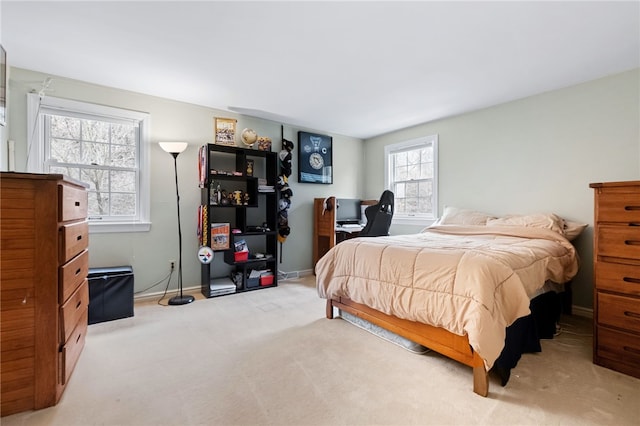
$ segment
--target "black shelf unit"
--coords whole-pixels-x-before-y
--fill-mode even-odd
[[[278,175],[278,156],[275,152],[212,144],[206,145],[204,182],[201,178],[201,204],[207,207],[207,218],[202,230],[205,241],[211,241],[211,223],[229,223],[231,230],[236,229],[239,233],[229,232],[229,249],[224,251],[224,263],[231,266],[231,274],[241,278],[237,280],[235,293],[273,287],[277,286],[277,230],[278,196],[276,186]],[[247,205],[234,204],[216,205],[210,204],[212,183],[229,192],[239,190],[248,195]],[[212,280],[218,280],[220,275],[211,264],[201,264],[201,292],[206,298],[222,295],[213,291],[211,287]],[[263,285],[248,278],[250,271],[269,269],[273,274],[273,284]],[[245,261],[235,261],[234,243],[242,239],[246,241],[249,251],[249,259]],[[266,179],[266,185],[275,189],[271,192],[260,192],[259,187],[259,178]],[[253,172],[251,177],[246,174],[248,160],[253,162]],[[254,226],[265,226],[269,230],[261,231],[248,230]],[[267,258],[254,258],[256,253],[263,253]]]

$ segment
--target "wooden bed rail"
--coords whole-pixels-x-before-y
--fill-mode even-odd
[[[326,316],[329,320],[334,318],[333,307],[338,308],[412,341],[427,347],[439,353],[473,368],[473,391],[479,395],[487,397],[489,388],[488,375],[481,357],[471,348],[467,336],[458,336],[444,329],[417,322],[396,318],[345,298],[327,299],[326,310]]]

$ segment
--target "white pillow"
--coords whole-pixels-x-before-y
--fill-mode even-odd
[[[587,228],[588,224],[583,224],[581,223],[564,220],[564,234],[566,238],[570,241],[574,240],[576,238]]]
[[[539,213],[540,214],[518,215],[509,215],[502,218],[492,219],[487,220],[487,226],[499,226],[506,225],[528,227],[535,227],[553,230],[561,235],[565,236],[564,229],[564,220],[555,214],[551,214]]]
[[[443,225],[486,225],[488,219],[493,219],[495,217],[482,212],[471,210],[458,208],[445,205],[442,217],[439,219],[438,224]]]

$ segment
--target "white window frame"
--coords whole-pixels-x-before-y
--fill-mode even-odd
[[[136,219],[129,221],[89,221],[89,228],[91,233],[136,232],[144,232],[149,231],[151,226],[150,219],[150,114],[141,112],[77,101],[40,95],[33,93],[27,95],[27,137],[28,141],[27,164],[27,171],[35,173],[46,173],[45,165],[47,152],[43,114],[57,114],[63,111],[79,116],[87,115],[119,120],[138,121],[140,137],[138,148],[138,167],[139,179],[137,193],[138,212]]]
[[[391,155],[403,151],[420,148],[431,145],[433,146],[433,165],[434,169],[433,186],[433,213],[413,214],[407,214],[395,212],[391,223],[405,225],[413,225],[428,226],[437,220],[438,211],[439,207],[438,202],[438,134],[422,137],[397,143],[389,144],[384,147],[385,159],[385,179],[384,184],[386,189],[392,190],[392,186],[393,179],[391,167]]]

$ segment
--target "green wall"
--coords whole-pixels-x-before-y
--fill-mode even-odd
[[[423,124],[367,140],[365,144],[365,196],[375,198],[383,184],[383,176],[378,172],[383,163],[385,145],[426,135],[439,134],[439,210],[445,205],[481,210],[498,215],[540,212],[554,212],[567,219],[593,224],[593,192],[589,187],[590,182],[640,180],[640,69],[627,72],[453,117]],[[575,304],[588,309],[592,308],[592,283],[593,229],[591,225],[575,242],[581,259],[581,268],[573,287]],[[418,231],[423,227],[393,226],[392,233],[409,233]]]

